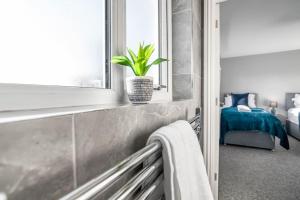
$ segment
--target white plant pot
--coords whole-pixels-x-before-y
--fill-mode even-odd
[[[153,78],[148,76],[146,76],[140,77],[136,76],[134,77],[130,77],[126,78],[127,93],[130,101],[135,104],[142,104],[151,101],[153,92]]]

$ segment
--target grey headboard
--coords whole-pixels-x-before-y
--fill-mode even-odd
[[[287,110],[294,107],[294,102],[291,100],[294,98],[295,94],[300,94],[300,92],[296,93],[286,93],[286,110]]]
[[[251,94],[255,94],[255,100],[257,104],[258,97],[258,93],[250,92],[248,93]],[[224,93],[223,98],[224,100],[226,96],[232,94],[230,93]],[[247,92],[245,92],[231,92],[237,94],[242,93],[240,94],[245,93]]]

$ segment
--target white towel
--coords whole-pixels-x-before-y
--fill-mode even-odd
[[[163,148],[162,152],[164,165],[164,187],[166,200],[213,200],[212,192],[210,187],[206,170],[200,146],[195,133],[190,124],[186,121],[178,121],[167,126],[161,128],[154,132],[149,138],[148,143],[156,141],[160,141]]]
[[[237,108],[239,112],[251,112],[251,110],[248,106],[244,105],[238,105]]]
[[[7,200],[7,197],[5,193],[0,192],[0,200]]]

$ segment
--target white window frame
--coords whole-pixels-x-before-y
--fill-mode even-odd
[[[161,85],[167,86],[166,88],[162,88],[162,89],[158,91],[154,91],[153,97],[153,101],[162,101],[160,100],[172,101],[172,0],[160,0],[159,9],[160,26],[159,30],[160,30],[159,46],[160,52],[160,56],[164,58],[168,58],[169,62],[163,62],[160,66],[160,78],[159,76],[160,81],[159,81]]]
[[[111,85],[110,89],[88,88],[61,86],[49,86],[35,85],[13,84],[0,84],[0,111],[13,111],[52,108],[86,106],[108,104],[120,104],[126,102],[127,97],[124,84],[124,79],[126,75],[124,68],[112,64],[110,71]],[[115,55],[124,54],[126,49],[125,20],[125,13],[126,5],[124,0],[111,0],[111,33],[111,55]],[[168,61],[163,68],[167,68],[167,81],[168,88],[160,91],[155,91],[153,95],[153,101],[162,100],[172,100],[172,86],[171,77],[172,71],[171,61]],[[164,33],[166,38],[162,38],[162,51],[166,52],[163,56],[167,57],[171,60],[172,56],[171,51],[172,47],[171,32],[172,28],[170,22],[169,24],[165,23],[161,28]],[[169,10],[165,14],[166,20],[171,22],[171,0],[161,0],[166,4],[162,4],[161,10]]]
[[[169,62],[164,62],[160,64],[159,71],[159,85],[164,86],[160,90],[154,90],[152,98],[152,102],[172,101],[172,0],[159,0],[159,7],[158,5],[159,13],[159,56],[164,58],[168,58]]]

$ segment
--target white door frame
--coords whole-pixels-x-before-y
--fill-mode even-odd
[[[219,16],[219,10],[218,0],[204,0],[204,87],[203,112],[204,144],[204,157],[206,164],[208,175],[214,197],[215,200],[219,199],[218,198],[218,185],[219,163],[219,139],[220,117],[219,99],[220,91],[220,85],[219,48],[219,32],[218,28]]]

